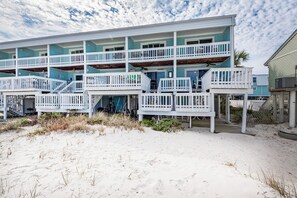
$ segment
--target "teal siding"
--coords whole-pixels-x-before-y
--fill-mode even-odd
[[[8,53],[0,52],[0,59],[9,59],[10,58]]]
[[[18,58],[35,57],[33,56],[35,56],[35,52],[33,50],[26,48],[19,48],[18,51]]]
[[[15,75],[16,74],[5,73],[1,73],[0,71],[0,77],[14,77]]]
[[[68,51],[65,49],[55,44],[51,45],[50,46],[50,55],[59,55],[68,54]]]
[[[50,68],[50,78],[53,78],[63,80],[70,80],[70,78],[73,78],[73,72],[69,72],[54,68]]]
[[[25,70],[23,70],[19,69],[18,72],[18,76],[37,76],[44,77],[47,75],[45,73],[41,72],[33,72]]]
[[[96,44],[90,41],[87,41],[86,44],[86,52],[96,52],[97,51],[97,47]]]
[[[269,88],[267,84],[267,86],[262,85],[262,86],[257,85],[253,85],[253,93],[248,95],[251,96],[270,96]]]
[[[108,73],[121,72],[125,72],[125,68],[115,69],[97,69],[90,66],[87,66],[87,73]]]

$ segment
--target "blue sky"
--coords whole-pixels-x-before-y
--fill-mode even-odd
[[[240,50],[243,49],[250,53],[250,60],[244,65],[254,67],[254,73],[266,73],[267,69],[262,65],[272,54],[289,36],[297,27],[297,0],[232,0],[99,0],[36,0],[32,1],[26,0],[0,0],[0,42],[21,39],[67,33],[130,26],[172,21],[220,15],[237,14],[236,22],[235,35],[236,48]]]

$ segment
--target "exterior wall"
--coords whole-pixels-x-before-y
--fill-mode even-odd
[[[8,53],[0,52],[0,59],[9,59],[10,57]]]
[[[18,76],[35,76],[46,77],[46,73],[40,72],[33,72],[25,70],[23,70],[19,69],[18,72]]]
[[[290,77],[295,77],[296,68],[297,60],[297,34],[273,59],[269,62],[269,88],[274,90],[275,86],[275,79],[277,78]]]
[[[1,73],[0,71],[0,77],[14,77],[15,75],[15,74]]]

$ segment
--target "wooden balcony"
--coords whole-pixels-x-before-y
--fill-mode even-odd
[[[127,91],[132,90],[145,91],[149,91],[150,89],[150,79],[144,74],[140,72],[119,72],[117,73],[105,73],[89,74],[85,75],[85,88],[86,90],[99,91],[105,91],[118,90]]]
[[[159,82],[158,88],[158,92],[192,92],[192,90],[191,79],[188,77],[181,77],[179,78],[161,78]]]
[[[66,81],[60,80],[47,78],[35,76],[23,76],[19,77],[0,78],[0,91],[12,92],[13,91],[42,91],[51,92],[53,91]]]
[[[243,89],[251,89],[252,87],[252,68],[211,68],[205,74],[202,78],[202,90],[205,91],[213,89],[219,89],[223,90],[230,89],[228,90]]]

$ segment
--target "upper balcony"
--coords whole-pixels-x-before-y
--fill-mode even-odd
[[[118,91],[149,91],[150,89],[150,79],[144,74],[140,72],[119,72],[115,73],[107,73],[87,74],[85,77],[85,89],[91,91],[109,91],[113,90]]]
[[[0,78],[0,91],[3,92],[22,91],[43,92],[55,92],[55,90],[59,88],[61,85],[66,84],[66,82],[61,80],[47,78],[35,76],[22,76],[20,77],[19,77]]]
[[[208,70],[202,78],[202,89],[203,91],[207,91],[207,90],[211,91],[219,89],[221,94],[222,91],[223,92],[228,92],[228,90],[235,90],[235,94],[240,89],[247,90],[251,90],[252,88],[252,68],[242,67],[244,68],[212,68]]]

